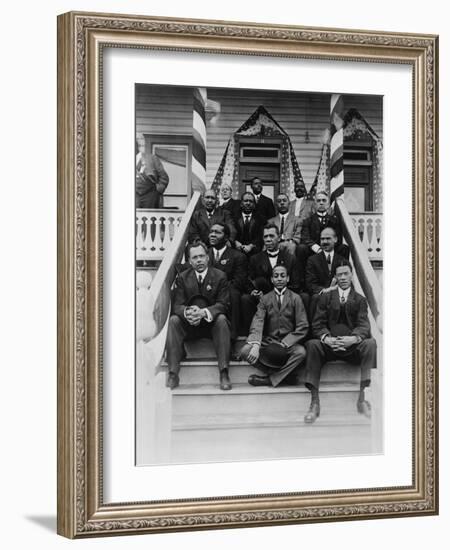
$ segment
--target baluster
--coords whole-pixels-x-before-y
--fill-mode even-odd
[[[369,257],[372,257],[373,255],[375,240],[373,220],[372,218],[367,218],[366,223],[366,232],[367,236],[368,246]]]
[[[161,236],[162,230],[162,221],[161,217],[157,216],[159,217],[153,218],[155,221],[155,236],[154,243],[155,255],[159,255],[159,253],[162,249],[162,240]]]
[[[166,216],[164,220],[164,237],[162,243],[162,249],[164,252],[167,251],[170,245],[171,240],[170,236],[170,232],[171,220],[173,219],[168,216]]]
[[[138,260],[142,256],[142,252],[144,249],[143,231],[144,219],[142,215],[143,214],[138,213],[136,219],[136,250],[137,258]]]
[[[370,259],[370,254],[369,250],[370,248],[370,244],[368,236],[368,226],[367,221],[369,220],[361,218],[361,220],[363,224],[363,228],[362,243],[365,249],[368,253]]]
[[[376,219],[375,224],[376,243],[375,252],[377,259],[383,260],[383,246],[382,242],[383,236],[383,221],[381,217],[380,217]]]
[[[151,255],[151,247],[152,243],[151,234],[151,222],[150,215],[146,214],[148,215],[144,217],[145,223],[144,230],[145,228],[144,235],[144,243],[145,255],[145,259],[149,259]]]
[[[357,221],[357,226],[356,228],[361,242],[363,242],[365,230],[365,222],[364,218],[359,218]]]

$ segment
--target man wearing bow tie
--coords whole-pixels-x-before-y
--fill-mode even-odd
[[[220,389],[225,390],[232,389],[228,373],[230,350],[230,333],[229,322],[227,317],[230,304],[229,284],[225,273],[213,267],[209,267],[209,261],[208,250],[203,242],[189,244],[186,253],[191,267],[179,274],[176,280],[172,298],[172,314],[169,321],[166,349],[167,361],[169,370],[167,386],[174,390],[179,384],[180,362],[184,354],[183,345],[185,340],[205,337],[213,339],[220,375]]]
[[[325,362],[340,359],[355,365],[361,372],[360,390],[356,406],[358,412],[368,417],[372,414],[370,404],[365,398],[364,389],[370,385],[371,375],[371,369],[376,367],[376,341],[371,336],[367,302],[366,298],[355,291],[352,285],[352,268],[348,261],[344,261],[336,266],[336,288],[320,295],[312,326],[313,338],[306,343],[307,355],[305,369],[305,386],[311,391],[311,406],[304,419],[305,423],[314,423],[320,414],[319,390],[321,369]]]
[[[336,252],[347,259],[349,258],[349,250],[348,246],[342,243],[342,234],[341,225],[338,219],[335,215],[329,213],[330,204],[328,195],[324,192],[318,192],[315,198],[316,208],[316,212],[311,214],[304,222],[302,226],[301,237],[301,243],[298,249],[299,258],[302,262],[306,263],[308,257],[315,253],[320,253],[322,250],[320,244],[320,236],[323,229],[330,227],[334,229],[337,237],[337,242],[335,248]]]
[[[231,341],[235,340],[238,335],[238,330],[240,315],[241,294],[246,291],[248,270],[246,255],[226,245],[230,237],[228,225],[216,223],[210,228],[209,239],[209,265],[224,272],[226,275],[229,283],[230,301]]]
[[[209,189],[204,192],[202,199],[202,205],[193,214],[191,218],[188,233],[188,243],[199,241],[207,244],[210,228],[215,223],[224,223],[229,227],[230,239],[230,243],[234,242],[236,235],[236,230],[234,222],[229,211],[222,208],[217,205],[217,197],[214,189]]]
[[[280,265],[286,266],[289,278],[288,288],[296,293],[300,293],[300,285],[299,272],[296,260],[290,253],[285,250],[280,249],[280,239],[279,230],[277,226],[273,224],[267,224],[263,230],[263,241],[266,249],[251,257],[249,261],[249,267],[248,288],[247,293],[242,296],[241,304],[242,318],[242,328],[243,334],[247,334],[259,301],[262,296],[272,290],[272,273],[275,266]]]

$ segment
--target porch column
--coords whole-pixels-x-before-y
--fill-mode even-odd
[[[340,195],[343,199],[344,191],[343,144],[343,127],[344,123],[343,116],[343,97],[339,94],[333,94],[331,97],[330,112],[330,189],[330,203],[333,203]]]
[[[205,112],[207,97],[206,88],[195,88],[193,96],[193,134],[192,157],[192,191],[196,191],[203,193],[206,189],[206,146],[207,142],[206,127],[206,117]]]

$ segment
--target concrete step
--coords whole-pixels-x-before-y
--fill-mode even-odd
[[[173,418],[189,417],[197,416],[203,418],[213,417],[222,418],[226,424],[228,415],[241,416],[244,421],[246,417],[257,417],[266,418],[276,414],[285,415],[296,414],[301,418],[309,408],[310,400],[310,393],[306,388],[299,386],[287,386],[274,388],[268,387],[254,387],[247,384],[234,383],[231,391],[222,391],[217,383],[213,385],[205,384],[181,386],[172,391],[172,406]],[[353,384],[341,383],[337,384],[329,383],[322,383],[320,397],[322,410],[333,415],[340,414],[356,414],[356,403],[358,395],[358,388]]]
[[[182,361],[180,372],[180,384],[183,386],[192,385],[207,384],[211,385],[218,384],[219,378],[219,372],[216,364],[211,361],[212,360],[188,360]],[[328,382],[339,383],[343,382],[359,385],[360,377],[360,369],[350,364],[340,361],[326,363],[322,370],[321,382]],[[230,364],[229,374],[231,382],[243,384],[248,382],[248,377],[252,374],[263,374],[259,371],[244,361],[231,361]],[[304,381],[301,368],[298,373],[298,378],[295,385],[302,385]]]
[[[240,429],[233,427],[194,429],[181,429],[172,431],[172,440],[170,464],[242,461],[275,460],[308,457],[355,456],[382,453],[381,441],[376,441],[370,425],[327,425],[324,414],[312,425],[306,425],[301,421],[290,425],[256,426],[245,426]]]
[[[190,415],[184,414],[183,415],[177,414],[173,415],[172,430],[192,430],[243,429],[251,427],[257,428],[276,427],[304,427],[309,430],[313,425],[304,423],[304,415],[306,411],[295,410],[297,411],[287,411],[282,413],[276,412],[270,415],[266,414],[240,414],[230,413],[225,415],[215,414],[210,414],[206,416],[199,413]],[[370,419],[356,412],[356,406],[353,413],[338,413],[334,414],[326,409],[316,421],[313,426],[322,429],[326,427],[355,426],[370,426]]]

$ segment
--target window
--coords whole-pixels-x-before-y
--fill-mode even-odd
[[[146,146],[150,149],[152,153],[158,156],[162,163],[169,177],[169,183],[164,193],[164,208],[185,210],[191,195],[191,136],[151,135],[146,135]]]

